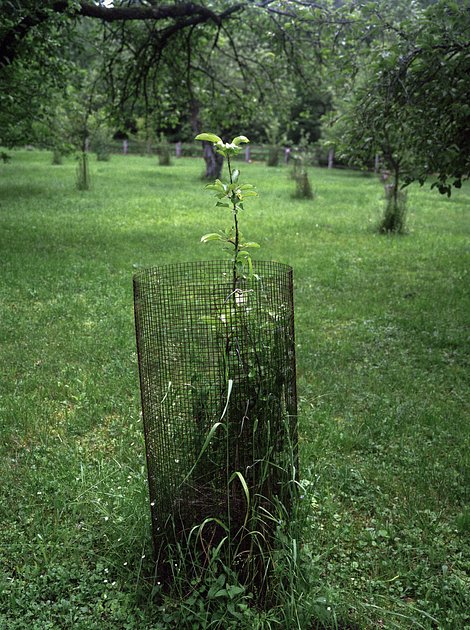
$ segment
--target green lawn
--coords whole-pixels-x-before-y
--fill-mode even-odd
[[[302,477],[310,482],[310,514],[304,540],[305,571],[311,583],[306,596],[314,616],[311,628],[440,628],[452,630],[470,629],[470,352],[470,185],[446,199],[434,191],[412,187],[409,191],[409,234],[400,238],[375,234],[383,200],[381,187],[374,177],[352,172],[311,168],[310,177],[317,197],[312,201],[293,200],[294,185],[286,168],[241,164],[242,178],[257,185],[260,198],[247,201],[241,227],[246,237],[261,244],[254,257],[283,261],[294,267]],[[115,155],[109,163],[91,162],[92,191],[75,191],[75,161],[54,167],[47,152],[17,151],[10,163],[0,166],[0,480],[0,630],[81,629],[85,630],[198,628],[173,622],[184,603],[160,600],[151,579],[151,540],[133,320],[132,275],[138,267],[221,257],[217,244],[199,244],[200,236],[226,225],[227,219],[201,184],[202,160],[183,159],[168,167],[159,167],[156,159]],[[264,628],[275,627],[275,611],[265,615]]]

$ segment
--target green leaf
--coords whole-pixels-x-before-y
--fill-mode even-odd
[[[221,180],[217,179],[215,181],[215,185],[222,187],[222,188],[226,193],[230,185],[228,185],[223,183]]]
[[[246,481],[244,476],[243,476],[241,472],[237,471],[236,471],[230,476],[229,481],[229,485],[237,478],[240,482],[242,486],[245,497],[247,508],[247,515],[248,513],[248,509],[250,505],[250,492]]]
[[[254,242],[247,242],[242,245],[243,248],[260,248],[260,246],[258,243]]]
[[[206,242],[217,240],[224,240],[224,239],[220,234],[216,233],[209,233],[204,235],[203,235],[200,240],[200,241],[205,243]]]
[[[243,197],[251,197],[258,196],[258,193],[255,191],[251,190],[247,190],[247,191],[243,193]]]
[[[244,184],[240,186],[239,187],[240,190],[244,190],[253,189],[254,187],[254,185],[250,184]]]
[[[244,592],[245,590],[243,587],[235,585],[231,585],[227,587],[227,591],[229,596],[231,599],[240,594]]]
[[[243,136],[239,136],[235,137],[232,141],[232,145],[233,144],[237,146],[242,143],[248,143],[250,142],[248,138],[247,137],[242,135]]]
[[[207,436],[199,454],[195,462],[190,470],[186,476],[181,482],[181,486],[190,478],[193,472],[207,448],[211,441],[215,433],[220,426],[226,431],[226,425],[220,421],[214,424],[211,428]],[[229,380],[229,384],[227,400],[226,406],[222,415],[221,420],[225,414],[228,404],[233,384],[233,380]],[[202,527],[208,519],[201,524]]]
[[[211,190],[220,191],[225,193],[225,191],[222,184],[220,182],[219,184],[215,183],[216,184],[207,184],[205,187],[205,189]]]
[[[228,203],[218,201],[216,204],[216,207],[230,207],[230,204]]]
[[[197,140],[206,141],[214,143],[220,143],[222,142],[221,138],[214,134],[210,133],[200,133],[202,134],[198,134],[195,138]]]

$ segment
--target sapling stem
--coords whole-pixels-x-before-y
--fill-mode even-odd
[[[233,269],[233,291],[235,291],[237,284],[238,277],[237,270],[237,266],[239,250],[239,232],[237,212],[237,204],[232,192],[231,200],[232,206],[232,212],[234,220],[234,226],[235,236],[233,244],[234,246]],[[229,176],[230,184],[233,184],[233,179],[231,163],[229,154],[227,157],[227,161]],[[235,293],[234,295],[234,301],[235,299]]]
[[[217,179],[214,184],[209,184],[205,187],[214,190],[218,201],[216,205],[230,208],[233,216],[233,226],[223,234],[219,232],[207,234],[200,238],[202,242],[206,242],[215,240],[224,242],[234,246],[232,265],[232,293],[235,307],[236,305],[236,294],[239,275],[239,269],[244,266],[239,264],[240,254],[244,257],[251,275],[252,271],[251,259],[245,250],[251,248],[260,246],[254,242],[246,242],[240,243],[241,238],[238,219],[238,210],[243,208],[244,198],[258,195],[251,184],[239,185],[238,181],[240,172],[232,169],[231,156],[236,155],[240,150],[240,144],[249,142],[248,138],[242,135],[234,138],[231,143],[224,143],[220,137],[211,133],[203,133],[196,136],[197,140],[212,142],[217,153],[221,154],[227,161],[229,177],[229,183],[225,184]]]

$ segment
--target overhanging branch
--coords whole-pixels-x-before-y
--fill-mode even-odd
[[[198,15],[206,21],[213,21],[218,23],[229,16],[245,8],[245,3],[239,3],[231,7],[220,13],[217,13],[203,6],[193,3],[154,6],[150,5],[133,5],[125,7],[107,7],[102,5],[98,5],[82,1],[80,4],[79,14],[86,17],[97,18],[108,22],[117,21],[140,20],[149,20],[156,21],[169,19],[177,20]],[[67,2],[55,2],[53,10],[64,11],[67,6]]]
[[[151,5],[134,5],[122,7],[109,7],[95,4],[82,0],[75,11],[71,10],[70,4],[65,0],[59,0],[46,5],[26,15],[19,15],[16,24],[13,19],[12,27],[0,34],[0,68],[10,65],[18,55],[23,40],[33,29],[48,22],[53,14],[88,17],[106,22],[146,21],[170,23],[167,27],[173,33],[193,25],[209,22],[220,24],[234,14],[243,11],[247,3],[238,3],[218,13],[202,5],[190,2],[155,6]]]

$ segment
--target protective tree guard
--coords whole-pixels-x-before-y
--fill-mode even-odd
[[[277,502],[289,514],[297,476],[297,416],[292,268],[279,263],[254,261],[250,275],[239,277],[234,288],[232,264],[229,260],[178,264],[141,270],[134,277],[135,320],[154,545],[159,574],[164,575],[169,545],[188,540],[198,527],[201,555],[222,542],[229,547],[227,556],[243,579],[265,572],[261,539],[269,546],[272,539],[273,521],[269,516]],[[253,531],[257,531],[257,544],[253,544]]]

